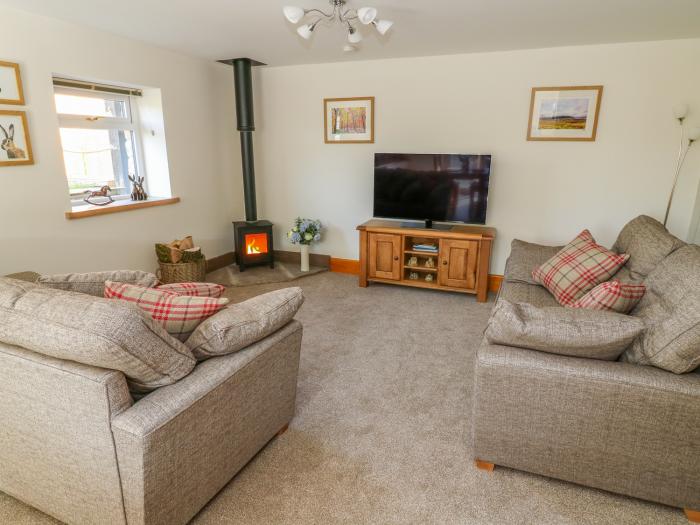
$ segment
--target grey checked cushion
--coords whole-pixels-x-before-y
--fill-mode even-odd
[[[186,342],[188,347],[199,360],[236,352],[260,340],[284,326],[292,319],[304,301],[302,290],[296,286],[264,294],[224,309],[200,324]]]
[[[504,279],[509,282],[520,282],[539,285],[532,277],[532,273],[535,268],[540,266],[559,252],[564,246],[547,246],[526,242],[518,239],[514,239],[511,244],[511,251],[507,261],[504,275]]]
[[[647,292],[632,314],[642,320],[646,326],[645,332],[622,357],[624,361],[646,365],[652,365],[678,374],[692,371],[700,366],[700,245],[686,245],[665,258],[647,277],[645,281]]]
[[[605,311],[564,308],[560,306],[540,308],[525,303],[515,304],[501,299],[496,305],[488,324],[485,334],[488,341],[493,344],[526,348],[555,354],[604,360],[616,360],[620,355],[644,329],[644,325],[640,320],[633,317]]]
[[[104,289],[106,281],[110,281],[126,283],[150,288],[156,286],[158,282],[157,278],[154,274],[142,271],[124,270],[83,273],[77,273],[50,275],[43,275],[39,277],[38,282],[46,286],[57,289],[82,293],[98,297],[104,297]]]
[[[627,271],[616,277],[623,282],[644,280],[665,257],[686,244],[670,234],[660,222],[648,216],[641,215],[628,223],[622,230],[612,248],[616,253],[629,255],[629,261],[625,267]]]
[[[172,337],[138,308],[130,304],[92,297],[81,293],[66,292],[35,284],[7,278],[0,278],[0,341],[52,357],[124,372],[132,392],[138,395],[175,382],[188,374],[194,368],[196,361],[189,349]]]

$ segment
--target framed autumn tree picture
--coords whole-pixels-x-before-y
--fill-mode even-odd
[[[324,139],[326,144],[347,144],[374,143],[374,97],[358,97],[354,98],[330,98],[324,99]]]

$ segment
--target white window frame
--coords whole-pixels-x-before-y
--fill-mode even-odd
[[[130,130],[133,134],[134,139],[135,161],[138,176],[144,176],[144,188],[147,192],[148,179],[146,175],[143,154],[143,146],[139,122],[138,105],[134,100],[134,96],[70,87],[54,86],[54,94],[60,94],[121,101],[126,103],[128,118],[79,115],[66,114],[57,112],[59,124],[59,129],[66,128],[80,129],[121,130]],[[84,193],[78,195],[69,193],[72,207],[85,205]],[[115,200],[130,200],[130,194],[111,196]]]

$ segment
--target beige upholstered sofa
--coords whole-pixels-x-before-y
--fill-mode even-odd
[[[14,345],[0,343],[0,490],[70,524],[183,524],[190,520],[264,445],[287,426],[294,414],[302,326],[294,320],[239,352],[198,362],[183,378],[156,389],[135,401],[124,373],[57,358]],[[5,281],[7,290],[0,289],[0,322],[19,323],[13,297],[8,298],[12,289],[38,294],[44,290]],[[90,307],[104,307],[103,299],[77,297]],[[48,336],[37,328],[34,341]],[[67,299],[59,294],[49,295],[52,301]],[[9,333],[0,326],[0,337]]]
[[[624,228],[613,250],[630,253],[630,261],[617,278],[645,282],[648,292],[631,314],[644,322],[645,330],[618,362],[575,357],[483,342],[477,355],[473,413],[473,435],[476,465],[489,470],[497,464],[690,510],[700,511],[700,370],[688,373],[675,373],[659,368],[695,369],[700,358],[697,341],[700,318],[700,247],[683,243],[666,232],[659,223],[648,217],[637,218]],[[547,290],[531,281],[531,269],[553,256],[559,249],[514,241],[499,299],[543,307],[559,306]],[[673,344],[686,344],[685,363],[678,362],[678,354],[671,360],[665,351]]]

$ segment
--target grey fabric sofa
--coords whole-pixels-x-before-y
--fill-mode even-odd
[[[477,466],[489,470],[497,464],[693,511],[700,510],[700,369],[690,373],[677,374],[655,367],[620,361],[606,361],[558,355],[516,347],[494,345],[484,340],[477,354],[473,411],[473,439]],[[625,234],[635,242],[629,268],[624,269],[620,277],[627,278],[641,267],[648,266],[637,279],[650,282],[660,280],[654,269],[663,268],[667,285],[647,290],[647,295],[631,314],[643,318],[648,330],[654,327],[648,312],[682,312],[693,316],[697,324],[700,283],[700,264],[698,260],[673,263],[683,265],[683,272],[672,274],[667,262],[685,245],[642,217]],[[547,290],[531,282],[530,271],[554,255],[560,249],[514,241],[499,297],[514,303],[524,302],[540,307],[559,306]],[[657,238],[631,231],[641,224],[651,227]],[[665,250],[652,265],[644,258],[663,246]],[[623,359],[629,360],[629,350]]]
[[[241,351],[200,362],[193,371],[175,383],[159,388],[134,402],[124,373],[51,357],[19,347],[0,343],[0,490],[69,524],[185,524],[274,436],[284,430],[294,415],[302,326],[295,320]]]

